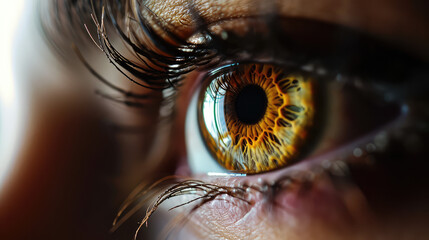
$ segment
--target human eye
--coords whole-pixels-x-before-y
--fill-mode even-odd
[[[396,142],[405,143],[399,133],[408,128],[411,114],[416,105],[409,101],[420,95],[405,86],[417,84],[424,89],[425,61],[405,54],[386,43],[357,30],[308,20],[275,18],[271,22],[263,17],[249,20],[240,18],[213,24],[200,22],[205,27],[194,33],[202,42],[203,46],[214,51],[212,58],[214,62],[207,61],[183,82],[183,88],[177,91],[182,98],[181,106],[177,105],[177,111],[182,114],[187,113],[185,135],[188,161],[190,176],[198,180],[183,180],[169,188],[156,202],[154,209],[166,199],[173,198],[167,206],[181,207],[190,223],[177,231],[190,231],[194,234],[228,234],[232,237],[243,238],[241,234],[252,234],[252,239],[262,233],[274,239],[281,230],[270,224],[264,224],[261,218],[270,218],[280,225],[289,226],[288,222],[293,220],[302,223],[297,229],[284,232],[287,237],[303,229],[310,232],[315,230],[308,225],[308,217],[312,218],[311,223],[322,227],[326,234],[341,234],[330,229],[330,224],[341,224],[342,220],[362,222],[371,217],[372,211],[365,205],[377,206],[379,200],[367,193],[368,187],[380,181],[382,172],[397,164],[386,159],[395,152],[392,148]],[[252,100],[262,95],[263,116],[256,116],[257,120],[247,120],[236,116],[236,128],[228,126],[231,122],[230,115],[239,114],[238,97],[248,81],[252,83],[286,81],[297,85],[292,89],[300,89],[302,95],[295,96],[290,93],[271,98],[266,89],[262,88],[266,94],[250,93]],[[277,122],[287,115],[280,113],[283,103],[274,104],[278,97],[285,96],[292,97],[292,109],[303,109],[304,115],[288,119],[301,120],[302,129],[294,131],[286,124],[287,135],[262,138],[264,130],[254,133],[252,126],[256,126],[272,107],[275,116],[269,120],[266,129],[280,127]],[[255,146],[255,138],[265,147],[249,154],[249,149]],[[279,143],[277,149],[266,144],[278,144],[275,139],[287,141],[286,147]],[[251,222],[260,232],[255,233],[244,226]],[[224,221],[240,222],[229,229]],[[287,147],[296,147],[296,152],[285,154]],[[362,235],[369,234],[370,230],[361,225]],[[245,133],[239,133],[240,124],[246,125]],[[293,137],[303,133],[307,136],[297,140]],[[287,76],[278,79],[272,78],[282,73]],[[222,211],[224,217],[217,217],[216,211]],[[276,86],[277,92],[288,88]],[[369,183],[362,183],[364,178],[369,178]],[[331,222],[324,226],[323,220]],[[188,211],[184,204],[190,204]],[[276,209],[283,213],[276,214]],[[240,233],[233,232],[240,228]],[[182,162],[181,167],[188,165]]]
[[[208,1],[201,2],[115,1],[94,2],[76,1],[56,1],[59,12],[69,13],[56,19],[84,33],[79,35],[71,52],[100,81],[98,95],[114,108],[113,118],[122,120],[130,118],[118,116],[118,109],[127,107],[142,113],[131,122],[144,124],[141,136],[147,144],[141,147],[145,157],[139,167],[151,169],[143,181],[148,185],[126,202],[112,230],[120,230],[123,223],[143,205],[150,207],[135,235],[145,235],[144,223],[155,224],[154,230],[164,223],[154,223],[163,217],[150,217],[155,209],[162,213],[171,208],[175,210],[167,217],[177,223],[171,237],[216,239],[222,236],[228,239],[259,238],[342,238],[353,235],[359,238],[385,234],[383,225],[387,220],[388,238],[398,233],[408,234],[410,230],[422,230],[420,219],[428,214],[417,212],[426,207],[427,194],[421,192],[429,183],[425,177],[424,144],[427,137],[427,44],[421,43],[425,36],[418,31],[392,30],[395,22],[393,4],[385,3],[384,19],[371,15],[374,8],[366,3],[354,3],[361,11],[349,10],[350,5],[331,10],[336,14],[328,15],[317,6],[304,6],[300,3],[249,1],[244,3]],[[94,49],[102,49],[117,75],[106,74],[107,66],[97,67],[84,41],[95,43]],[[360,22],[365,14],[377,20],[365,24]],[[408,23],[421,26],[428,22],[411,18]],[[400,221],[407,218],[415,220],[412,224]],[[409,203],[418,202],[416,209],[411,209]],[[405,33],[412,35],[414,39],[404,38]],[[405,224],[399,231],[395,224]],[[333,6],[322,0],[326,8]],[[351,14],[349,19],[339,13]]]

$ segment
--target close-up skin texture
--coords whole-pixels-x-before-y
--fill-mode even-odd
[[[429,111],[429,4],[423,0],[218,0],[45,0],[27,0],[13,39],[12,63],[21,111],[20,130],[15,133],[19,139],[10,156],[11,165],[0,186],[0,239],[327,239],[429,239],[429,179],[428,175]],[[0,131],[0,140],[13,138]],[[2,122],[8,117],[0,113]]]

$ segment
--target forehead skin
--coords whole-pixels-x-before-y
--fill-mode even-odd
[[[427,44],[429,40],[429,19],[427,15],[429,4],[421,0],[339,0],[279,0],[275,1],[239,0],[218,1],[214,0],[194,0],[195,9],[210,23],[221,19],[260,15],[276,11],[278,15],[285,17],[298,17],[338,24],[361,30],[377,36],[382,39],[404,47],[424,57],[429,59],[429,51]],[[156,14],[161,17],[175,29],[182,34],[190,33],[192,26],[192,21],[189,12],[189,0],[169,0],[163,1],[149,0],[146,5]]]

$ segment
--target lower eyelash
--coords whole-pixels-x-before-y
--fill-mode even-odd
[[[311,185],[320,175],[330,176],[333,181],[340,182],[345,182],[344,178],[350,179],[344,170],[340,173],[338,169],[334,172],[326,168],[325,171],[319,172],[315,175],[314,171],[301,171],[286,175],[271,184],[267,183],[261,183],[249,185],[245,183],[238,186],[227,186],[217,185],[194,179],[178,180],[181,178],[176,176],[171,176],[158,181],[147,189],[142,191],[130,200],[126,201],[123,208],[118,214],[113,224],[111,231],[115,232],[129,216],[139,209],[132,208],[130,213],[124,210],[130,206],[132,201],[137,201],[142,204],[146,205],[155,199],[155,195],[148,191],[163,192],[158,194],[155,201],[147,208],[145,217],[141,219],[141,221],[134,234],[135,240],[145,224],[146,226],[149,219],[162,203],[169,199],[179,197],[195,195],[196,197],[183,203],[177,205],[168,209],[171,210],[195,203],[192,208],[176,218],[165,228],[163,236],[168,236],[175,227],[184,225],[192,214],[202,206],[213,201],[225,201],[227,200],[218,198],[226,195],[232,198],[246,203],[252,206],[253,202],[247,198],[252,194],[258,193],[263,194],[265,200],[271,203],[278,192],[283,191],[293,184],[299,185],[299,191],[303,193],[311,189]],[[162,187],[157,185],[163,185],[170,181],[180,181],[174,184],[166,184],[171,187]],[[143,196],[143,200],[137,199]]]
[[[146,216],[141,221],[135,233],[135,240],[141,229],[147,222],[149,218],[163,202],[171,198],[179,197],[187,195],[196,195],[197,197],[184,203],[175,206],[169,209],[172,210],[196,202],[197,204],[186,214],[191,214],[203,205],[216,199],[217,197],[225,194],[250,204],[250,202],[242,197],[245,193],[246,189],[242,187],[235,187],[221,186],[193,179],[184,179],[178,176],[168,176],[157,181],[148,187],[141,190],[134,191],[124,203],[113,223],[112,232],[116,231],[129,217],[145,205],[150,205],[146,211]],[[134,207],[134,202],[138,202]],[[156,199],[152,204],[151,202],[156,198]]]
[[[135,206],[141,207],[149,205],[146,211],[146,215],[142,219],[135,233],[135,239],[145,224],[147,226],[148,220],[157,209],[162,204],[167,200],[178,197],[189,196],[196,196],[192,199],[174,206],[168,210],[171,210],[189,205],[194,204],[189,210],[167,227],[165,234],[166,237],[178,223],[184,224],[192,213],[204,205],[213,201],[225,201],[218,198],[226,195],[232,198],[246,203],[252,206],[253,202],[249,196],[257,193],[262,194],[266,202],[273,203],[273,200],[277,193],[287,190],[292,185],[297,185],[301,193],[310,190],[313,183],[319,178],[323,176],[329,177],[332,181],[338,185],[345,185],[342,183],[347,183],[351,184],[351,179],[347,170],[349,165],[342,161],[336,161],[322,168],[319,166],[313,169],[304,171],[296,171],[283,176],[271,183],[263,182],[259,182],[255,184],[249,184],[245,182],[235,186],[218,185],[195,179],[184,179],[178,176],[169,176],[159,180],[147,188],[139,191],[135,195],[130,197],[124,204],[113,223],[112,232],[116,231],[129,216],[137,211],[136,207],[126,211],[135,200],[139,203]]]

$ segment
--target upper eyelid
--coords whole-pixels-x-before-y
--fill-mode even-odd
[[[332,0],[326,1],[322,0],[315,4],[307,4],[311,1],[226,1],[217,1],[195,0],[196,7],[209,22],[216,21],[220,16],[230,17],[245,16],[253,14],[258,14],[265,9],[265,13],[276,14],[280,16],[302,18],[333,23],[361,30],[377,36],[388,42],[405,48],[414,54],[428,58],[427,40],[429,36],[426,30],[428,26],[426,19],[427,5],[415,0],[403,2],[379,1],[375,3],[369,0],[357,1],[350,1]],[[180,1],[176,4],[166,1],[160,4],[155,1],[149,1],[153,10],[160,15],[166,16],[166,20],[182,31],[180,25],[183,20],[165,13],[170,12],[177,12],[177,9],[187,8],[182,6]],[[375,11],[372,9],[380,9],[383,11]],[[257,5],[257,7],[251,6],[251,4]],[[275,3],[271,5],[268,3]]]
[[[111,53],[106,54],[111,60],[129,72],[141,81],[145,82],[147,86],[151,86],[162,89],[172,87],[176,84],[180,84],[183,75],[190,71],[194,70],[198,67],[207,63],[212,63],[211,61],[220,55],[221,56],[225,54],[220,47],[224,49],[230,45],[229,40],[231,39],[224,39],[217,37],[215,45],[212,42],[207,45],[190,44],[187,46],[173,45],[169,46],[176,49],[185,55],[181,56],[176,56],[170,57],[159,55],[154,59],[150,56],[154,56],[151,54],[145,56],[146,49],[144,49],[147,44],[144,42],[140,42],[144,45],[134,45],[133,47],[136,52],[143,48],[144,52],[138,52],[139,56],[143,57],[146,62],[151,62],[155,64],[152,70],[149,65],[143,62],[138,63],[125,57],[112,46],[112,48],[106,50]],[[222,61],[215,62],[214,65],[224,62],[225,59],[230,59],[234,61],[239,60],[237,56],[231,55],[223,58]],[[300,56],[294,55],[289,57],[291,62],[296,62]],[[107,15],[113,18],[115,13],[110,12],[112,8],[107,8]],[[164,65],[163,69],[157,70],[157,64]],[[102,30],[97,33],[102,35],[107,33]],[[149,25],[154,23],[154,21],[147,21]],[[107,45],[111,45],[107,37]],[[132,43],[127,38],[128,44]],[[297,64],[305,65],[306,62]],[[156,37],[156,33],[153,31],[154,36]],[[210,57],[205,56],[211,53]],[[126,37],[124,33],[121,37]],[[209,33],[208,29],[204,32]],[[217,36],[211,35],[212,38]],[[145,19],[140,20],[145,21]],[[209,26],[204,26],[208,28]],[[206,58],[202,60],[201,58]]]

